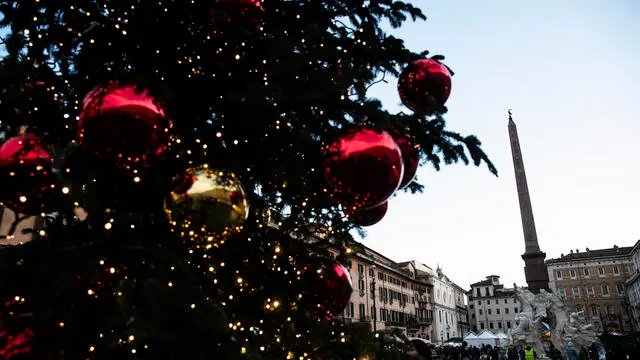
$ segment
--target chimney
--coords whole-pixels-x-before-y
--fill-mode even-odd
[[[570,253],[573,254],[573,250],[571,248]]]
[[[564,258],[564,254],[562,252],[561,254],[561,258]]]
[[[586,251],[586,252],[590,252],[589,248],[587,246]]]
[[[579,253],[579,249],[576,249],[576,253]]]

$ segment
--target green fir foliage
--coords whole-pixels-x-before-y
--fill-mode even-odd
[[[342,128],[358,123],[410,132],[422,147],[421,160],[435,167],[458,162],[486,165],[493,174],[498,173],[481,148],[479,139],[445,129],[444,106],[435,107],[423,113],[393,114],[385,111],[378,100],[367,97],[367,90],[378,80],[390,81],[410,62],[428,55],[407,50],[401,40],[382,31],[383,22],[399,28],[406,20],[426,20],[424,14],[411,4],[389,0],[264,0],[261,11],[242,13],[227,5],[249,1],[124,0],[0,0],[5,55],[0,64],[0,130],[13,137],[25,126],[49,144],[68,194],[59,198],[55,213],[46,215],[43,233],[24,245],[0,248],[0,330],[33,331],[32,350],[12,359],[402,359],[403,345],[371,333],[368,326],[343,324],[339,319],[319,320],[311,314],[316,277],[313,270],[320,257],[346,256],[346,249],[358,249],[348,231],[355,229],[324,191],[321,173],[322,147],[336,138]],[[133,182],[133,172],[83,153],[78,147],[76,120],[85,94],[108,81],[137,84],[158,98],[175,124],[175,141],[163,160],[135,173],[142,180]],[[214,168],[231,170],[242,180],[252,212],[242,231],[212,249],[195,248],[171,229],[162,206],[173,177],[191,165],[205,162]],[[79,221],[73,212],[78,203],[90,214],[85,221]],[[423,188],[415,181],[407,188],[415,193]],[[263,210],[271,208],[271,222],[266,224]],[[331,236],[308,240],[320,231]]]

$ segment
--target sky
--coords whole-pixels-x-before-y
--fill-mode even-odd
[[[410,23],[391,33],[405,39],[407,48],[446,55],[445,63],[455,71],[446,117],[449,129],[479,136],[486,152],[499,170],[497,178],[484,167],[452,165],[437,172],[428,165],[418,170],[418,179],[426,187],[423,194],[400,194],[390,200],[387,215],[381,222],[368,228],[368,235],[361,243],[396,261],[417,260],[434,268],[439,265],[450,279],[465,288],[491,274],[499,275],[504,285],[526,285],[521,255],[525,249],[507,127],[507,110],[512,109],[518,129],[540,247],[550,259],[570,251],[633,245],[640,237],[640,151],[637,144],[640,131],[640,4],[637,0],[527,1],[496,0],[486,1],[451,0],[443,1],[413,0],[429,18],[426,22]],[[401,106],[394,81],[371,88],[369,95],[380,99],[391,112],[409,111]]]

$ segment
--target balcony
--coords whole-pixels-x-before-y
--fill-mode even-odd
[[[421,325],[428,325],[432,324],[433,320],[432,318],[419,318],[418,320],[418,324]]]
[[[402,328],[406,327],[410,327],[411,326],[407,324],[402,322],[388,320],[384,322],[386,326],[395,327],[402,327]]]

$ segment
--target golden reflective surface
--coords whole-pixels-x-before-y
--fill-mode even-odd
[[[245,191],[236,175],[232,172],[215,169],[211,169],[206,166],[188,169],[186,174],[191,183],[185,190],[178,192],[173,191],[165,203],[165,210],[169,217],[174,232],[178,232],[183,236],[187,236],[194,240],[205,240],[209,242],[224,240],[225,236],[241,231],[244,223],[248,217],[250,210]]]

